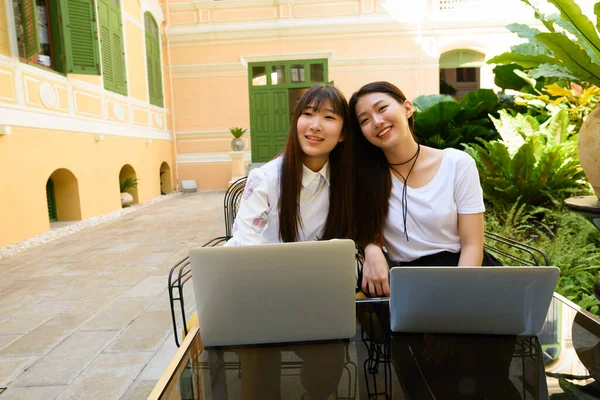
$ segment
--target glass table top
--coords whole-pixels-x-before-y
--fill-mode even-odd
[[[192,330],[150,397],[157,399],[262,399],[413,399],[424,400],[447,399],[550,399],[555,400],[578,399],[600,399],[600,321],[564,298],[555,294],[542,333],[536,337],[524,337],[493,335],[395,334],[389,332],[389,307],[386,301],[357,301],[357,332],[352,340],[338,341],[206,348],[202,345],[197,328]]]

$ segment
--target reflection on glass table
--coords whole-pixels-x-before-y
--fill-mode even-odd
[[[600,397],[600,320],[555,293],[542,334],[537,337],[524,337],[492,335],[392,334],[389,329],[389,307],[387,301],[357,301],[357,332],[354,338],[344,341],[337,341],[209,348],[203,347],[197,328],[192,329],[148,399],[263,399],[414,399],[423,400],[446,399],[553,399],[595,399]]]

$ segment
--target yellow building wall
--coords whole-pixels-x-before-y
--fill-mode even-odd
[[[124,25],[124,29],[127,39],[126,47],[127,57],[127,77],[130,91],[129,96],[142,101],[148,102],[146,66],[146,60],[144,56],[145,42],[143,31],[129,21],[125,21]]]
[[[0,210],[1,227],[0,232],[0,246],[10,244],[49,230],[49,223],[45,189],[48,178],[59,169],[67,170],[77,179],[77,188],[67,187],[64,192],[57,191],[56,196],[59,206],[59,219],[83,219],[107,213],[121,208],[119,188],[119,172],[126,163],[133,167],[139,180],[137,191],[140,203],[160,195],[160,168],[163,161],[170,165],[171,176],[175,170],[172,155],[172,141],[153,139],[150,144],[144,139],[104,135],[102,141],[95,141],[96,135],[14,127],[11,135],[0,136],[0,171],[4,171],[0,180],[1,205]],[[80,215],[77,214],[75,204],[66,204],[60,199],[73,199],[73,192],[78,190]],[[58,178],[65,177],[64,171],[59,171]]]

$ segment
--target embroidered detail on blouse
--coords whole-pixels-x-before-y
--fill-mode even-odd
[[[244,199],[248,199],[252,194],[254,190],[259,184],[260,183],[258,179],[254,175],[250,175],[246,184],[246,185],[243,196]]]
[[[267,223],[268,217],[267,213],[266,212],[262,212],[260,216],[256,218],[252,221],[252,227],[256,233],[262,233]]]

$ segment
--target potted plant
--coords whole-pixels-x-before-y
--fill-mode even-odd
[[[242,139],[241,138],[247,130],[246,128],[237,127],[233,127],[229,129],[234,138],[231,143],[231,147],[233,151],[242,151],[244,148],[244,143]]]
[[[128,189],[137,187],[138,179],[134,177],[127,177],[126,179],[120,182],[120,191],[121,201],[122,207],[126,207],[130,206],[133,202],[134,198],[130,193],[126,192]]]

